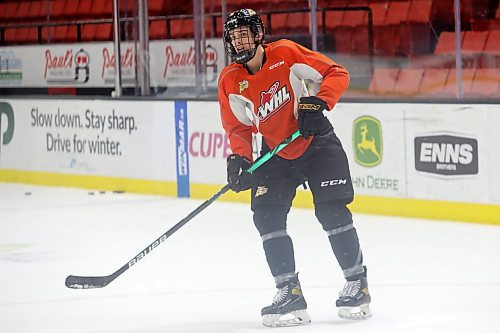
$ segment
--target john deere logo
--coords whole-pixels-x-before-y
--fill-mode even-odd
[[[9,144],[12,139],[14,131],[14,113],[12,108],[10,104],[4,102],[0,102],[0,152],[1,154],[1,149],[3,145]],[[6,119],[6,123],[2,122]]]
[[[370,116],[363,116],[358,118],[354,121],[353,132],[353,145],[355,160],[358,164],[367,167],[372,167],[381,163],[382,159],[383,143],[381,125],[379,121],[375,118]]]

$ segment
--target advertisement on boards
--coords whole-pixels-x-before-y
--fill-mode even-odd
[[[450,135],[445,132],[418,136],[414,137],[414,146],[415,170],[438,175],[448,176],[469,175],[474,175],[478,174],[478,143],[477,139],[454,135]]]
[[[204,102],[188,101],[189,129],[189,138],[188,142],[190,173],[190,180],[194,183],[217,184],[224,184],[227,182],[226,177],[226,159],[232,153],[229,140],[222,126],[218,102]],[[258,158],[262,139],[260,134],[252,136],[253,154],[254,159]]]
[[[192,183],[215,184],[226,184],[226,158],[232,153],[229,142],[221,123],[218,103],[214,102],[204,102],[188,101],[188,111],[189,119],[188,123],[189,133],[188,147],[190,168],[190,179]]]
[[[11,142],[14,134],[15,122],[14,111],[11,104],[5,101],[0,101],[0,166],[2,161],[2,151],[3,147],[9,145]]]
[[[96,60],[99,72],[98,73],[99,77],[97,81],[106,86],[114,86],[115,82],[115,56],[114,49],[112,44],[102,44],[98,50],[99,56]],[[136,56],[135,49],[131,43],[122,43],[121,48],[120,65],[122,77],[122,84],[125,86],[134,86],[136,78]]]
[[[340,103],[336,105],[333,111],[326,113],[332,123],[336,133],[340,139],[348,157],[354,189],[356,193],[366,195],[373,195],[393,197],[404,197],[406,192],[405,175],[405,151],[403,117],[404,113],[400,108],[393,107],[389,104],[372,104],[369,108],[364,104],[351,103],[347,104]]]
[[[175,101],[175,134],[176,132],[175,143],[177,180],[177,191],[179,197],[190,197],[190,174],[189,159],[188,144],[189,138],[188,125],[187,102],[184,100]]]
[[[415,107],[407,111],[406,116],[408,192],[408,197],[420,199],[487,203],[489,195],[487,190],[488,186],[487,182],[489,170],[487,160],[487,133],[486,112],[484,108],[472,107],[460,105],[436,105],[429,104],[422,107]]]
[[[19,54],[15,49],[7,48],[0,48],[0,86],[14,87],[21,85],[23,77],[23,61]]]
[[[47,47],[45,50],[45,58],[44,79],[47,85],[63,86],[68,85],[83,85],[90,81],[90,55],[88,51],[82,48],[78,49],[71,47]]]
[[[96,43],[60,44],[0,47],[0,87],[113,87],[115,80],[115,58],[113,42],[100,42]],[[193,86],[195,81],[195,60],[194,42],[190,40],[162,40],[150,42],[150,81],[152,86],[165,87]],[[207,39],[204,54],[206,64],[207,80],[207,86],[214,88],[217,84],[217,78],[224,65],[224,48],[222,43],[220,39]],[[123,86],[136,86],[136,49],[133,43],[123,42],[121,46],[120,62],[122,77]]]
[[[150,50],[151,86],[193,86],[195,81],[195,52],[194,43],[188,40],[154,41],[150,42]],[[207,78],[207,86],[213,87],[217,86],[218,75],[224,66],[224,48],[220,39],[208,39],[206,43],[204,57],[205,57]]]
[[[173,117],[174,102],[146,101],[114,101],[92,100],[77,101],[69,100],[0,100],[0,125],[2,135],[0,137],[0,168],[5,169],[62,173],[172,181],[176,179],[175,152],[175,137],[170,134],[175,132]]]
[[[499,132],[500,124],[500,112],[498,112],[498,105],[488,105],[483,107],[488,110],[488,127],[489,125],[488,136],[489,148],[487,153],[489,158],[488,164],[490,167],[490,180],[489,185],[491,196],[491,203],[496,204],[500,204],[500,130]]]

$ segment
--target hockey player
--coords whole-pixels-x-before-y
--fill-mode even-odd
[[[224,42],[226,51],[234,62],[223,70],[219,79],[219,100],[222,124],[229,138],[233,154],[227,157],[227,180],[232,190],[238,192],[251,189],[251,205],[254,223],[260,234],[266,258],[278,290],[272,304],[262,309],[263,324],[267,326],[291,326],[311,323],[306,310],[307,306],[296,271],[292,241],[287,232],[287,216],[298,186],[306,181],[313,195],[316,216],[327,235],[334,253],[347,281],[336,302],[341,319],[363,319],[371,316],[369,305],[371,300],[367,284],[366,272],[356,230],[353,225],[352,216],[346,205],[353,200],[353,190],[347,158],[329,120],[324,116],[323,111],[332,109],[348,86],[349,76],[345,69],[325,56],[287,40],[264,44],[265,28],[259,15],[251,9],[241,9],[230,14],[224,24]],[[251,174],[245,171],[252,163],[252,133],[260,132],[263,136],[261,155],[273,148],[299,128],[301,136]],[[317,94],[310,95],[303,80],[315,82]]]

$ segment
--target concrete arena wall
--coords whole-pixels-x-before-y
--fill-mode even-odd
[[[218,102],[178,101],[0,99],[0,181],[56,186],[68,186],[109,191],[123,191],[207,199],[225,184],[225,158],[231,153],[228,141],[220,125]],[[500,113],[494,111],[496,105],[466,104],[339,103],[333,112],[327,114],[343,144],[349,158],[353,182],[357,193],[351,208],[356,212],[500,224],[500,151],[496,144],[496,124],[500,124]],[[313,207],[310,192],[299,189],[294,205],[298,207]],[[228,193],[218,200],[249,201],[249,194]],[[256,152],[261,139],[257,136],[254,143]]]

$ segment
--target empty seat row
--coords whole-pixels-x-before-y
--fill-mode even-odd
[[[6,44],[25,44],[48,43],[60,43],[77,42],[78,38],[77,25],[63,25],[61,26],[39,27],[16,27],[5,29],[4,34],[4,40]],[[112,24],[108,23],[100,23],[98,24],[82,24],[80,30],[80,41],[106,41],[112,39]]]
[[[383,26],[374,31],[374,42],[375,54],[384,55],[425,53],[431,51],[430,36],[431,31],[429,25],[427,23],[412,25],[397,25]],[[324,32],[332,36],[335,44],[336,52],[363,54],[368,54],[369,48],[369,32],[367,24],[356,26],[340,26]],[[274,13],[270,15],[261,15],[269,34],[276,36],[280,35],[309,34],[309,12],[300,13]],[[150,39],[178,38],[194,38],[194,25],[192,17],[179,19],[157,20],[150,23]],[[206,37],[220,37],[222,33],[222,19],[218,16],[214,22],[211,17],[205,21]],[[323,19],[322,14],[318,13],[319,32],[323,32]],[[326,22],[332,22],[331,17],[326,17]],[[388,38],[394,41],[391,43],[387,43]],[[335,14],[340,12],[330,12]]]
[[[498,55],[500,55],[500,30],[494,30],[490,31],[463,31],[460,37],[461,43],[461,51],[466,54],[479,53],[488,53]],[[442,32],[437,43],[434,53],[442,55],[451,54],[455,53],[456,37],[455,32]]]
[[[296,8],[308,8],[308,0],[289,0],[285,1],[281,0],[250,0],[252,1],[244,0],[226,0],[226,10],[229,12],[243,8],[251,8],[257,11],[270,10],[274,10]],[[208,0],[204,1],[206,13],[213,13],[222,11],[222,0]],[[188,13],[192,13],[192,9]],[[180,3],[181,1],[177,1]]]
[[[49,18],[53,20],[94,19],[99,18],[111,18],[113,14],[113,1],[109,0],[48,0],[31,0],[33,1],[25,0],[18,1],[11,0],[0,2],[0,19],[2,22],[23,21],[31,22],[45,20]],[[161,0],[148,0],[149,11],[149,15],[156,15],[175,14],[174,10],[169,8],[173,6],[173,1]],[[121,16],[130,16],[134,11],[134,5],[138,0],[120,0],[120,8]]]
[[[379,68],[374,71],[372,80],[369,87],[369,92],[379,95],[412,96],[425,96],[448,97],[456,96],[457,86],[456,69],[418,69],[406,68],[402,69],[396,68]],[[497,96],[500,92],[500,68],[494,68],[490,69],[485,68],[481,69],[462,69],[462,91],[465,97],[472,97]]]
[[[432,31],[429,23],[433,1],[429,0],[376,1],[352,0],[351,5],[367,3],[373,11],[374,25],[374,55],[408,55],[430,53],[432,45]],[[317,14],[319,30],[333,36],[334,48],[337,52],[361,54],[369,54],[368,26],[367,11],[329,11]],[[261,16],[272,35],[305,34],[309,33],[309,12],[300,13],[275,13]],[[194,34],[193,18],[157,20],[150,22],[150,39],[181,38],[192,38]],[[52,13],[64,12],[69,16],[88,12],[105,13],[110,10],[111,1],[91,0],[51,0]],[[464,53],[481,47],[482,43],[495,53],[498,49],[499,38],[487,32],[468,32],[464,34]],[[7,28],[4,40],[8,43],[12,42],[29,43],[40,39],[35,28]],[[55,34],[42,33],[41,41],[76,41],[76,28],[67,28],[57,27]],[[454,52],[454,37],[452,33],[443,32],[441,36],[435,54],[445,54]],[[207,37],[220,37],[222,33],[222,19],[218,16],[215,21],[210,18],[206,20],[205,28]],[[88,41],[96,25],[83,25],[81,40]],[[8,1],[3,4],[18,6],[18,12],[24,3],[32,6],[45,0],[36,1]],[[95,34],[99,35],[97,41],[107,37],[111,38],[110,29],[104,29],[102,33],[99,29]],[[157,6],[167,0],[150,0],[149,3]],[[126,4],[130,7],[133,0],[121,0],[122,4]],[[69,10],[70,4],[74,9]],[[54,7],[59,3],[61,7]],[[50,38],[54,34],[57,38]],[[59,37],[66,35],[66,39]]]
[[[4,29],[4,42],[9,45],[18,44],[23,44],[76,42],[79,41],[78,36],[78,29],[77,25],[48,26],[35,27],[10,27]],[[192,17],[184,19],[160,20],[154,20],[150,22],[149,31],[150,39],[165,39],[188,38],[193,38],[194,34],[194,25]],[[101,41],[112,40],[112,35],[113,29],[111,23],[88,23],[84,24],[80,24],[80,41]],[[206,37],[220,37],[222,34],[222,17],[216,17],[216,24],[214,29],[213,19],[209,18],[205,22]],[[127,25],[122,30],[122,37],[127,41],[126,34]],[[39,39],[39,29],[41,34]]]
[[[180,38],[178,39],[194,38],[194,18],[182,18],[184,19],[155,20],[151,21],[149,27],[149,35],[150,39],[173,39]],[[205,35],[207,38],[214,37],[222,37],[222,17],[209,17],[205,19]]]
[[[421,54],[430,52],[432,47],[431,32],[431,0],[416,0],[412,1],[392,1],[388,3],[374,3],[369,5],[372,10],[373,20],[374,54],[385,56]],[[367,54],[369,50],[368,45],[368,13],[361,11],[333,11],[325,13],[325,22],[324,31],[335,36],[337,51],[348,53]]]
[[[373,26],[394,25],[402,23],[429,23],[431,16],[431,0],[415,0],[411,1],[396,1],[366,4],[371,9],[372,17]],[[325,23],[328,31],[340,26],[351,27],[368,25],[368,11],[359,9],[354,10],[345,10],[327,11]]]
[[[373,46],[375,55],[384,56],[404,56],[430,53],[432,49],[431,34],[431,28],[426,24],[403,24],[399,25],[379,27],[373,31]],[[363,54],[368,54],[369,50],[369,28],[359,26],[350,28],[344,27],[339,27],[328,34],[334,37],[335,45],[334,49],[338,52],[344,53]]]

